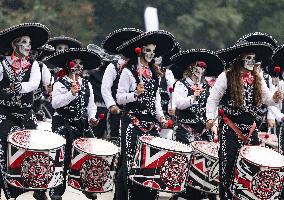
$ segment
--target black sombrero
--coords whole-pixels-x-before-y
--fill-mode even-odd
[[[206,64],[205,72],[204,76],[217,76],[222,73],[224,69],[224,65],[223,61],[219,58],[215,52],[209,50],[203,49],[193,49],[191,50],[183,51],[172,56],[171,59],[175,67],[171,68],[171,69],[177,77],[175,77],[179,79],[183,77],[183,75],[184,71],[188,69],[189,65],[190,65],[198,61],[204,61]]]
[[[50,39],[47,43],[52,46],[55,47],[60,44],[64,44],[68,45],[69,48],[81,48],[82,46],[81,42],[73,38],[64,36],[58,36],[60,37],[56,37],[50,38]]]
[[[11,44],[13,41],[15,39],[22,36],[29,36],[31,39],[31,50],[35,50],[39,47],[43,46],[48,40],[50,36],[50,32],[48,28],[44,25],[39,23],[23,23],[6,29],[0,32],[0,53],[3,53],[12,51],[12,46]]]
[[[55,52],[55,48],[52,46],[48,44],[46,44],[41,47],[37,48],[38,54],[37,59],[39,60],[43,59],[43,58],[51,55]]]
[[[170,52],[173,47],[175,43],[175,39],[173,35],[166,31],[160,30],[158,31],[151,31],[143,33],[136,37],[124,43],[120,46],[117,49],[117,51],[126,57],[130,58],[136,56],[135,49],[137,47],[142,47],[147,44],[154,44],[157,46],[155,52],[155,57],[163,56],[164,55]]]
[[[240,55],[244,53],[255,53],[256,55],[256,59],[259,61],[265,60],[271,57],[273,53],[273,45],[272,47],[269,43],[261,42],[249,42],[243,41],[240,43],[238,43],[231,47],[217,51],[218,56],[222,59],[227,63],[230,63],[236,58]]]
[[[272,59],[274,64],[280,66],[282,71],[284,70],[284,44],[282,44],[282,45],[275,49],[275,53],[273,54]]]
[[[62,68],[66,66],[72,60],[76,59],[80,59],[84,62],[83,67],[84,65],[84,70],[89,70],[94,69],[100,66],[101,64],[101,59],[99,55],[93,51],[85,48],[71,48],[66,50],[57,52],[47,58],[46,61],[50,63],[56,67]]]
[[[168,66],[172,64],[172,61],[170,59],[172,56],[180,52],[181,51],[181,47],[179,43],[176,41],[174,46],[172,50],[167,54],[162,57],[162,66],[164,67]]]
[[[119,29],[112,32],[104,39],[101,45],[104,49],[110,53],[114,54],[118,54],[118,51],[115,49],[119,46],[123,44],[123,42],[127,41],[143,33],[144,32],[140,30],[135,28],[121,28],[123,29]]]
[[[277,46],[277,41],[270,35],[266,33],[258,32],[253,32],[255,33],[250,33],[246,35],[245,35],[238,39],[236,43],[241,43],[241,41],[254,42],[265,42],[271,45],[275,48],[277,48],[278,44]]]

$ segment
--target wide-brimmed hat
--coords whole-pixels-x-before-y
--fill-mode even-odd
[[[176,41],[174,46],[172,50],[167,54],[162,57],[162,66],[164,67],[168,66],[172,64],[172,62],[170,58],[174,55],[180,52],[181,50],[181,48],[180,44]]]
[[[143,31],[135,28],[121,28],[123,29],[119,29],[112,32],[104,39],[101,45],[105,50],[112,54],[118,54],[118,51],[115,49],[118,47],[123,44],[123,42],[127,41],[143,33]]]
[[[94,69],[100,66],[101,64],[101,59],[99,55],[93,51],[85,48],[71,48],[66,50],[57,52],[47,58],[46,61],[50,63],[56,67],[63,68],[67,66],[71,60],[78,59],[80,59],[84,62],[83,67],[84,65],[84,70],[89,70]]]
[[[189,65],[190,65],[198,61],[204,61],[206,64],[205,72],[204,76],[217,76],[222,73],[224,69],[224,65],[223,61],[219,58],[215,52],[209,50],[203,49],[190,49],[192,50],[183,51],[172,56],[171,59],[175,67],[171,68],[171,69],[177,77],[175,77],[179,79],[183,77],[183,73],[188,69]]]
[[[136,56],[135,49],[137,47],[142,47],[145,45],[150,44],[154,44],[156,45],[155,54],[156,57],[162,56],[170,52],[174,46],[175,40],[174,36],[170,33],[166,31],[162,30],[158,30],[160,31],[151,31],[143,33],[136,37],[124,43],[120,46],[117,49],[117,51],[126,57],[130,58]]]
[[[88,44],[87,47],[87,49],[93,50],[95,52],[101,57],[102,61],[107,62],[111,62],[115,60],[118,60],[119,58],[119,56],[117,55],[112,55],[108,54],[105,50],[97,45],[93,44]]]
[[[55,51],[55,48],[52,46],[48,44],[46,44],[42,46],[38,48],[37,47],[38,57],[37,55],[37,60],[41,60],[45,57],[52,55]]]
[[[236,43],[240,43],[241,41],[254,42],[264,42],[268,43],[274,47],[275,48],[277,48],[278,44],[277,46],[277,41],[270,35],[266,33],[258,32],[253,32],[255,33],[250,33],[245,35],[238,39]]]
[[[63,44],[68,45],[69,48],[81,48],[82,46],[81,42],[73,38],[65,36],[58,36],[60,37],[56,37],[50,38],[50,39],[47,43],[52,46],[55,47],[60,44]]]
[[[39,23],[24,23],[5,29],[0,32],[0,52],[1,54],[12,51],[12,42],[17,38],[24,36],[29,36],[31,39],[31,50],[35,50],[39,47],[43,46],[48,40],[50,36],[50,32],[48,28],[44,25]]]
[[[227,64],[230,63],[236,58],[240,55],[246,53],[255,53],[256,55],[256,59],[259,61],[266,60],[272,56],[273,52],[273,45],[272,47],[269,43],[261,42],[254,42],[240,41],[242,42],[238,43],[231,47],[220,50],[217,51],[218,56],[226,62]]]
[[[282,44],[282,45],[275,49],[275,51],[272,57],[273,63],[274,65],[272,66],[277,66],[276,65],[280,67],[281,69],[281,74],[284,70],[284,44]],[[270,69],[272,72],[273,73],[274,68],[272,67]],[[284,78],[283,76],[282,78]]]

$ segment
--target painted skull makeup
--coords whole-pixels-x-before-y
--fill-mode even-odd
[[[14,51],[20,55],[20,56],[24,57],[29,56],[31,49],[31,40],[29,36],[23,36],[14,40],[13,45]]]
[[[162,57],[160,56],[161,57],[156,57],[154,58],[155,62],[155,65],[160,66],[162,62]]]
[[[193,69],[193,75],[195,75],[198,79],[200,82],[199,78],[200,80],[203,75],[205,70],[205,69],[198,66],[195,66]]]
[[[83,73],[83,61],[80,59],[73,59],[75,60],[71,60],[75,63],[74,69],[74,73],[77,75],[82,75]]]
[[[255,63],[255,57],[256,57],[254,53],[249,53],[251,54],[247,54],[243,56],[242,60],[244,63],[244,68],[250,71],[252,71],[254,69]]]
[[[57,53],[59,51],[63,51],[69,49],[69,46],[65,44],[58,44],[55,49]]]
[[[144,45],[142,50],[143,56],[146,62],[150,63],[155,56],[155,53],[156,45],[152,44],[149,44],[145,46]]]

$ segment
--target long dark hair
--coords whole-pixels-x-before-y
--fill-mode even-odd
[[[243,65],[242,56],[238,56],[240,57],[236,58],[229,70],[227,72],[227,78],[228,90],[230,95],[230,99],[235,103],[235,106],[242,106],[243,104],[244,99],[243,94],[243,84],[241,80],[242,76],[241,71],[241,69]],[[260,106],[262,103],[262,85],[261,78],[256,70],[254,70],[250,73],[254,76],[254,102],[256,106]]]

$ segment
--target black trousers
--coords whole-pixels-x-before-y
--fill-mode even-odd
[[[139,128],[132,124],[131,120],[128,116],[124,116],[121,120],[121,143],[122,161],[122,165],[119,171],[118,177],[116,185],[115,199],[118,200],[153,200],[157,199],[157,191],[151,190],[147,188],[134,183],[128,178],[129,165],[133,160],[134,156],[133,152],[137,151],[136,150],[137,140],[143,133]],[[154,133],[151,134],[154,135]]]

